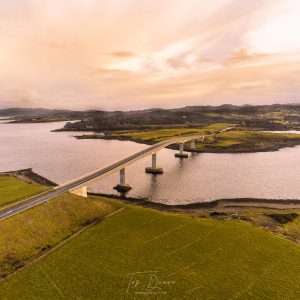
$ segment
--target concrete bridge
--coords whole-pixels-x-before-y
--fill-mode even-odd
[[[108,175],[117,171],[121,172],[120,173],[120,181],[118,185],[113,188],[120,192],[127,192],[132,188],[126,183],[125,168],[131,164],[147,156],[152,156],[152,160],[151,167],[148,167],[144,170],[148,173],[157,174],[163,173],[163,169],[157,166],[157,154],[161,149],[165,148],[170,145],[175,144],[179,144],[179,152],[175,153],[175,157],[182,158],[188,158],[188,154],[184,152],[184,144],[190,141],[189,152],[195,150],[195,145],[196,141],[203,141],[207,135],[202,135],[200,136],[188,136],[175,138],[160,142],[121,160],[113,164],[99,170],[97,170],[89,174],[85,175],[80,178],[73,180],[58,187],[59,188],[63,186],[73,186],[69,190],[69,192],[82,196],[87,197],[87,188],[86,184],[97,180],[101,177]]]
[[[127,192],[132,188],[126,184],[125,172],[125,168],[129,165],[147,156],[152,156],[152,163],[150,167],[146,168],[145,172],[156,174],[163,173],[163,169],[157,166],[157,153],[162,149],[174,144],[179,144],[179,152],[175,153],[175,157],[182,158],[188,158],[188,154],[184,152],[184,144],[188,142],[190,143],[189,151],[192,152],[195,148],[195,143],[198,141],[202,141],[206,138],[204,137],[211,136],[228,130],[232,128],[227,128],[208,135],[181,136],[163,141],[155,144],[130,156],[129,156],[103,168],[94,171],[81,177],[68,182],[36,196],[32,197],[21,203],[16,204],[0,211],[0,221],[20,212],[47,201],[66,192],[70,192],[87,198],[87,185],[100,178],[115,172],[120,171],[120,183],[114,188],[120,192]]]

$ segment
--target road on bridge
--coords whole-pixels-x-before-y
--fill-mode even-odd
[[[85,185],[90,182],[101,177],[112,173],[119,170],[128,165],[148,155],[155,153],[164,148],[172,144],[182,143],[193,140],[199,140],[208,136],[214,135],[228,130],[232,128],[227,128],[209,135],[193,136],[182,136],[166,140],[155,144],[130,156],[129,156],[101,169],[96,170],[88,174],[64,184],[63,184],[41,194],[32,197],[26,200],[11,206],[2,210],[0,208],[0,221],[5,219],[25,210],[26,210],[51,199],[67,192]]]

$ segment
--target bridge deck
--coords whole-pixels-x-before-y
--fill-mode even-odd
[[[38,195],[32,197],[21,203],[13,205],[0,211],[0,221],[20,212],[47,201],[55,197],[65,193],[71,190],[74,190],[104,176],[108,175],[121,169],[147,156],[157,152],[162,149],[168,146],[173,144],[184,143],[193,140],[199,140],[209,135],[196,136],[184,136],[170,139],[155,144],[147,148],[127,157],[105,167],[94,171],[81,177],[56,187],[50,190]],[[229,130],[231,128],[228,128],[221,131]],[[215,135],[216,133],[210,134]]]

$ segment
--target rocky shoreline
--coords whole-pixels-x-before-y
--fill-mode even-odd
[[[32,184],[36,184],[43,185],[51,187],[57,186],[57,184],[42,176],[34,172],[33,172],[32,168],[27,168],[29,169],[24,169],[12,171],[2,172],[1,171],[0,176],[12,176],[17,178],[21,180]]]
[[[275,199],[253,198],[243,198],[221,199],[215,200],[208,202],[200,202],[188,204],[184,204],[172,205],[160,203],[152,202],[150,200],[143,198],[126,197],[125,195],[120,195],[97,193],[89,193],[89,195],[95,196],[99,196],[108,198],[121,200],[129,204],[133,204],[141,206],[160,210],[165,211],[185,211],[198,210],[227,209],[232,209],[259,208],[264,209],[287,210],[300,209],[300,200],[296,199]]]

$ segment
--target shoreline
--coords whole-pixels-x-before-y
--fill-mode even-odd
[[[166,204],[157,202],[153,202],[146,198],[140,198],[128,197],[124,194],[119,195],[102,193],[88,192],[88,195],[99,197],[103,197],[122,201],[123,203],[137,205],[162,211],[175,212],[186,212],[198,210],[202,210],[207,211],[216,209],[221,210],[253,208],[283,210],[289,210],[300,209],[300,199],[280,199],[258,198],[230,198],[218,199],[207,202],[199,202],[183,204]],[[44,185],[51,187],[57,186],[57,184],[46,178],[34,172],[31,168],[12,171],[0,172],[0,176],[12,176],[18,179],[33,184]]]
[[[189,147],[184,147],[184,151],[188,152],[197,153],[208,153],[231,154],[235,154],[252,153],[275,152],[285,148],[293,148],[300,145],[300,141],[298,142],[290,142],[285,145],[281,147],[281,146],[276,145],[262,149],[192,149]],[[146,145],[155,145],[156,141],[149,140],[135,139],[130,137],[110,136],[100,136],[93,134],[95,135],[72,135],[77,139],[95,139],[108,140],[129,141]],[[178,150],[178,145],[170,145],[165,148],[173,150]],[[59,132],[58,130],[54,132]]]
[[[221,199],[213,200],[209,202],[201,202],[186,204],[174,204],[172,205],[155,202],[151,202],[151,201],[145,198],[138,198],[114,195],[115,194],[93,193],[89,192],[88,195],[102,197],[119,200],[128,204],[132,204],[137,205],[144,207],[151,208],[163,211],[187,211],[202,210],[221,209],[223,210],[230,209],[259,208],[264,209],[287,210],[300,209],[300,200],[296,199],[277,199],[255,198],[235,198]]]
[[[0,176],[11,176],[31,184],[42,185],[52,187],[59,185],[54,182],[36,173],[31,169],[33,168],[26,168],[28,169],[23,169],[11,171],[0,172]]]

